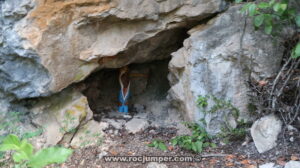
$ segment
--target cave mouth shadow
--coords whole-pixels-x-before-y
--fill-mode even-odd
[[[169,82],[167,78],[168,74],[168,64],[171,59],[165,59],[163,60],[158,60],[147,63],[133,64],[129,64],[130,88],[130,96],[128,101],[129,113],[131,115],[135,115],[139,113],[148,113],[150,108],[154,108],[150,106],[155,106],[156,110],[165,110],[167,109],[162,109],[165,105],[167,101],[166,99],[168,92],[170,88]],[[117,107],[119,103],[118,99],[118,95],[120,90],[120,85],[118,80],[119,74],[119,69],[104,69],[94,73],[84,81],[86,88],[82,93],[87,97],[90,107],[93,112],[94,120],[99,121],[103,118],[114,118],[116,114],[120,114]],[[163,103],[162,108],[160,109],[157,105],[158,101]]]

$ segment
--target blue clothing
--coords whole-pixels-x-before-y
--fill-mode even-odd
[[[124,96],[126,97],[123,97],[122,90],[121,88],[119,95],[119,97],[118,97],[120,102],[122,105],[118,107],[118,111],[121,112],[126,113],[127,115],[128,111],[128,106],[126,104],[128,100],[130,93],[128,89],[127,93],[128,91],[127,95]]]

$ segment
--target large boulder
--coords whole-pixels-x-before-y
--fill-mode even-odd
[[[281,132],[282,123],[275,115],[271,114],[271,115],[266,116],[258,120],[252,125],[251,130],[251,135],[253,139],[255,145],[259,153],[262,153],[267,151],[275,147],[277,144],[276,142],[278,134]]]
[[[299,168],[300,166],[300,161],[291,161],[287,162],[284,168]]]
[[[56,95],[38,100],[31,110],[31,115],[33,119],[33,123],[43,128],[44,129],[43,136],[45,139],[45,145],[55,145],[63,139],[64,135],[68,134],[70,138],[74,135],[81,125],[85,124],[88,121],[92,119],[93,114],[89,107],[88,102],[86,97],[81,94],[81,93],[74,89],[68,89]]]
[[[229,115],[233,111],[228,109],[225,110],[219,109],[217,113],[206,114],[203,109],[198,108],[196,102],[198,96],[214,96],[219,100],[223,100],[232,104],[231,108],[236,107],[239,111],[239,118],[243,118],[247,120],[251,119],[248,108],[250,104],[249,98],[247,95],[248,87],[246,83],[249,76],[253,77],[258,80],[269,77],[275,73],[280,66],[282,57],[283,49],[268,36],[263,33],[258,31],[254,31],[251,21],[248,18],[248,25],[243,33],[245,19],[243,15],[240,11],[241,6],[233,6],[225,12],[211,20],[208,23],[197,26],[189,31],[190,37],[184,41],[184,46],[176,52],[172,54],[173,58],[170,62],[169,67],[170,71],[169,78],[172,87],[169,92],[169,98],[173,103],[184,115],[187,120],[194,121],[198,121],[204,118],[208,131],[213,134],[219,133],[221,129],[226,124],[235,128],[238,115]],[[209,109],[216,102],[208,98]],[[243,34],[243,42],[241,47],[241,37]]]

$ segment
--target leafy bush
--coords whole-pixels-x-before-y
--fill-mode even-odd
[[[188,150],[190,150],[197,153],[201,153],[203,149],[209,146],[214,147],[217,145],[211,142],[212,138],[205,130],[205,129],[200,126],[196,123],[191,123],[185,122],[184,124],[192,131],[192,135],[189,135],[177,136],[174,138],[170,140],[172,145],[174,146],[178,146],[181,148]],[[155,140],[148,144],[149,147],[154,147],[161,150],[165,151],[168,149],[164,141],[160,140]]]
[[[147,145],[150,147],[152,147],[165,151],[167,150],[167,146],[165,145],[164,141],[160,140],[155,140],[153,141],[149,144]]]
[[[197,106],[202,109],[205,114],[211,113],[215,113],[219,111],[220,110],[226,110],[230,111],[231,114],[237,119],[239,116],[239,111],[236,107],[232,105],[231,101],[227,101],[227,100],[220,99],[214,96],[205,95],[205,96],[200,95],[197,99]],[[208,101],[208,100],[211,100],[215,103],[211,106],[209,106]]]
[[[229,143],[227,142],[231,141],[244,139],[247,133],[247,128],[248,128],[252,125],[248,123],[247,124],[244,120],[240,120],[242,121],[239,121],[236,128],[227,127],[223,127],[222,130],[222,132],[217,135],[217,136],[223,140],[223,142]]]
[[[41,168],[47,165],[55,163],[61,163],[65,162],[68,157],[72,154],[72,150],[70,149],[63,148],[57,147],[51,147],[43,149],[40,150],[34,153],[34,151],[33,146],[24,139],[25,140],[20,140],[16,135],[10,134],[5,138],[0,146],[0,151],[5,151],[3,152],[11,151],[15,151],[12,155],[12,160],[16,163],[15,167],[18,168],[30,167],[31,168]]]
[[[292,4],[292,3],[296,3],[297,6],[299,2],[295,1],[285,0],[268,0],[270,1],[265,1],[257,3],[253,2],[246,3],[241,10],[241,11],[246,13],[250,16],[253,17],[253,22],[255,29],[264,28],[264,33],[273,35],[273,36],[278,34],[281,30],[283,26],[291,26],[295,28],[295,29],[299,29],[300,27],[300,15]],[[292,51],[291,57],[296,58],[300,57],[300,42],[297,43],[297,44]],[[242,0],[234,0],[238,3],[242,2]]]
[[[171,140],[172,145],[174,146],[178,145],[180,147],[187,150],[191,150],[197,153],[201,153],[203,149],[209,146],[214,147],[216,147],[217,146],[213,143],[211,143],[212,138],[206,131],[206,130],[197,124],[195,123],[185,123],[185,124],[188,128],[192,130],[192,134],[191,136],[187,135],[179,136],[176,137]]]

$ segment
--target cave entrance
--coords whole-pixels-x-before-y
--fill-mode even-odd
[[[172,29],[162,32],[138,44],[131,46],[125,51],[121,53],[116,57],[107,62],[101,60],[101,63],[107,63],[105,67],[113,67],[111,68],[101,69],[100,71],[92,73],[87,79],[83,81],[86,89],[82,92],[88,99],[90,107],[94,114],[94,120],[99,121],[105,118],[113,118],[115,119],[124,117],[124,113],[118,112],[119,99],[118,98],[120,90],[119,77],[120,67],[129,64],[130,88],[130,97],[128,103],[128,109],[130,116],[138,117],[142,116],[153,123],[156,123],[161,126],[171,123],[179,117],[179,114],[175,113],[176,109],[172,109],[172,107],[167,99],[168,91],[171,88],[168,80],[168,64],[171,58],[171,54],[183,46],[183,42],[188,36],[187,32],[188,28],[183,26],[182,28]]]
[[[156,115],[152,113],[162,113],[166,112],[168,104],[166,99],[167,93],[170,87],[167,77],[168,73],[168,67],[169,59],[165,59],[158,61],[153,61],[149,63],[133,64],[129,64],[130,88],[130,96],[128,101],[129,113],[131,116],[143,113],[149,117],[149,115]],[[115,118],[122,117],[123,114],[118,112],[118,97],[120,89],[120,86],[118,78],[119,76],[119,69],[103,69],[102,71],[96,72],[84,81],[87,88],[83,93],[88,99],[90,107],[94,113],[94,119],[99,121],[102,118]]]

